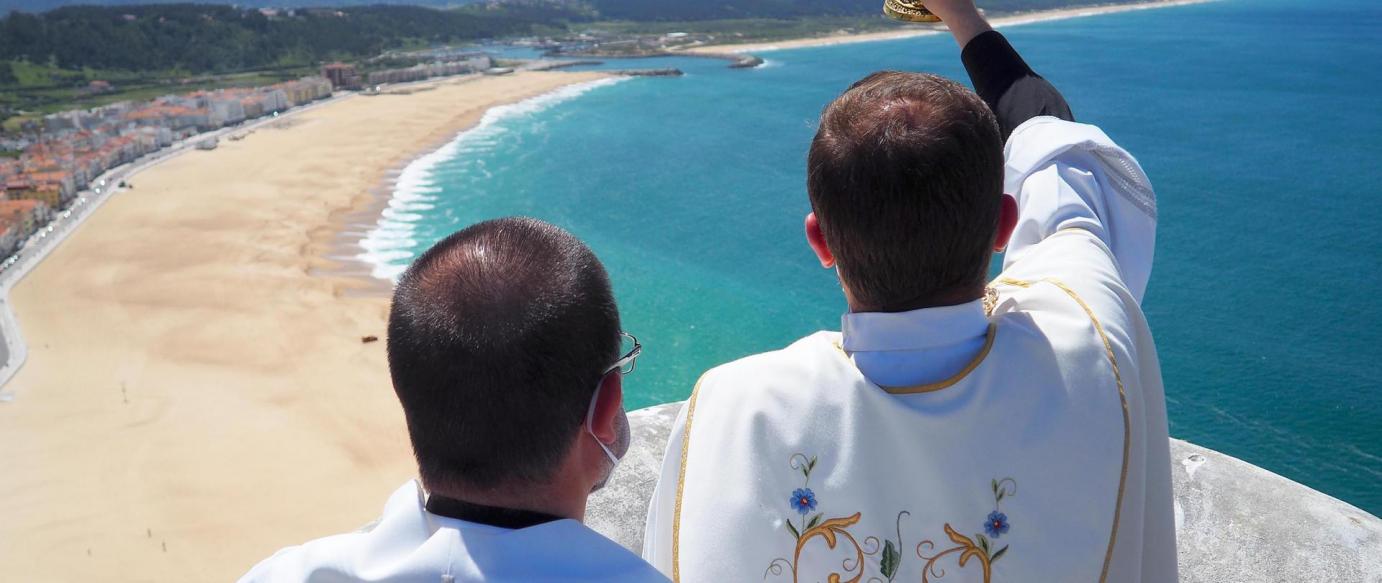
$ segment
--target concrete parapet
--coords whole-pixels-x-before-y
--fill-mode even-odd
[[[1181,582],[1207,583],[1232,582],[1248,583],[1290,581],[1349,582],[1382,583],[1382,520],[1349,504],[1241,460],[1184,441],[1172,439],[1171,448]]]
[[[1289,581],[1382,583],[1382,520],[1346,503],[1238,459],[1179,440],[1171,440],[1180,580],[1189,583],[1248,583]],[[629,413],[633,444],[607,487],[592,497],[585,521],[594,529],[630,549],[641,552],[646,509],[658,477],[669,431],[683,403],[670,403]]]

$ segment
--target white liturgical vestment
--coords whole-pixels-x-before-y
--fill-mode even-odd
[[[282,550],[257,565],[241,579],[242,583],[334,582],[462,583],[473,582],[605,582],[644,583],[666,582],[665,578],[636,555],[574,520],[558,520],[520,529],[505,529],[431,514],[425,511],[425,493],[415,480],[396,490],[390,497],[379,520],[365,531],[327,537]]]
[[[704,374],[674,427],[649,513],[643,556],[676,581],[907,582],[1171,582],[1177,579],[1167,422],[1158,359],[1139,304],[1150,274],[1156,220],[1154,192],[1137,162],[1096,127],[1041,116],[1016,128],[1006,147],[1006,190],[1018,198],[1020,219],[988,301],[895,314],[848,314],[841,333],[818,332],[780,350],[720,366]]]

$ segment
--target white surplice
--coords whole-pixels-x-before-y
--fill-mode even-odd
[[[1136,161],[1097,128],[1042,116],[1017,128],[1006,146],[1006,189],[1018,198],[1021,216],[999,279],[991,284],[997,300],[989,314],[982,302],[896,314],[851,314],[844,317],[843,333],[817,332],[782,350],[741,359],[705,373],[673,428],[663,469],[649,512],[643,556],[676,581],[838,581],[1169,582],[1177,579],[1166,413],[1156,349],[1139,306],[1152,265],[1156,217],[1154,192]]]
[[[647,583],[666,582],[666,578],[631,552],[572,519],[559,520],[521,529],[506,529],[434,515],[425,511],[425,493],[415,480],[395,490],[386,504],[381,519],[361,532],[331,536],[284,549],[257,565],[239,581],[243,583],[336,582],[460,583],[465,582],[606,582]]]

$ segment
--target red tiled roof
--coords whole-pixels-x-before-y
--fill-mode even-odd
[[[12,214],[16,212],[32,212],[37,208],[41,201],[29,199],[22,199],[20,200],[0,200],[0,214]]]

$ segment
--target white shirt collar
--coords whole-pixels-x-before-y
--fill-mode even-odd
[[[390,496],[380,520],[361,531],[331,536],[282,550],[259,564],[241,579],[241,583],[256,583],[269,581],[448,580],[441,575],[451,575],[454,581],[583,581],[643,583],[668,581],[633,553],[577,521],[564,519],[522,529],[505,529],[426,513],[425,494],[416,481],[401,486]]]
[[[944,347],[967,342],[986,336],[989,322],[982,298],[963,304],[893,313],[871,312],[847,313],[842,318],[842,343],[844,350],[851,353],[859,352],[911,351]]]

